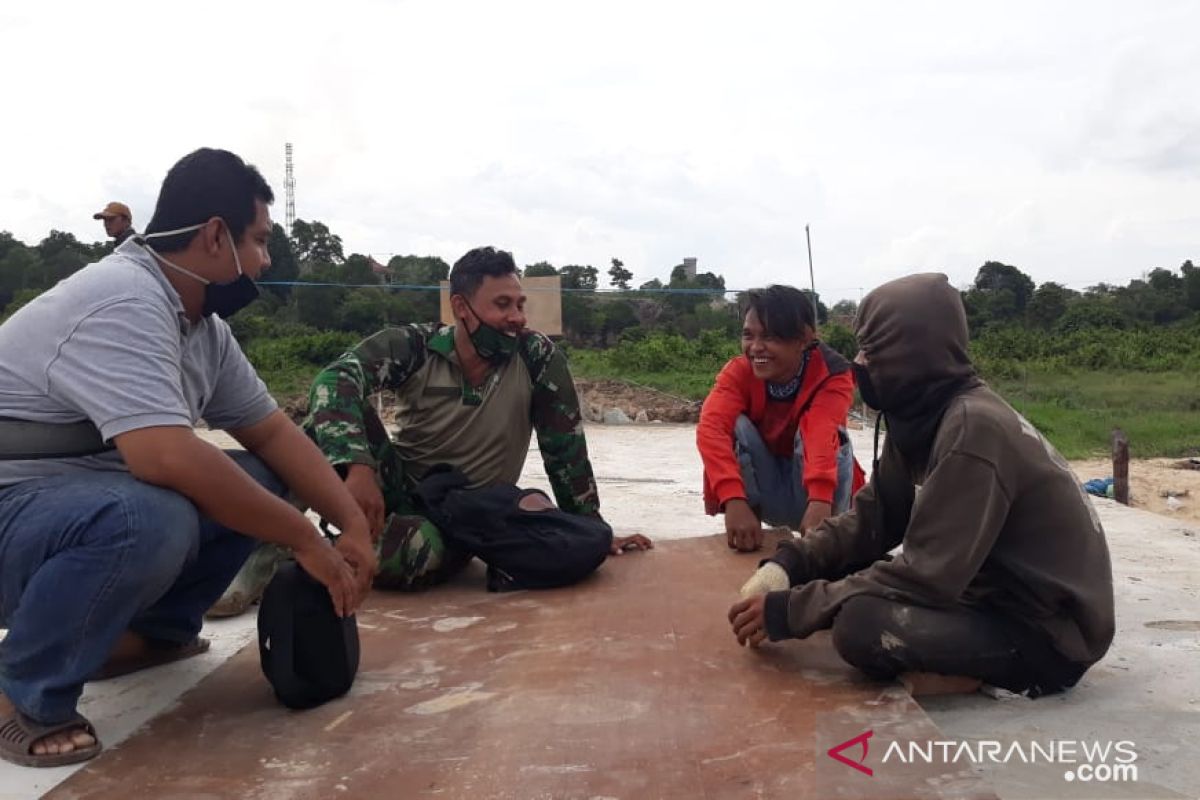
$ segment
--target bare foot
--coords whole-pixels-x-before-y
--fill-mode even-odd
[[[35,755],[50,755],[64,754],[92,746],[97,740],[83,727],[78,727],[43,737],[32,744],[31,752]],[[16,712],[15,708],[5,695],[0,694],[0,718],[6,718]]]
[[[105,664],[106,667],[119,662],[137,661],[145,657],[150,652],[151,646],[145,637],[128,630],[122,633],[110,652]]]

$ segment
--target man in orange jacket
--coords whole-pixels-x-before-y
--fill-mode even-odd
[[[762,522],[806,531],[828,517],[846,511],[853,493],[863,484],[863,472],[855,460],[845,426],[855,387],[850,362],[816,338],[816,323],[809,297],[793,287],[775,285],[748,293],[742,336],[742,355],[731,359],[718,375],[701,413],[696,439],[704,467],[704,499],[708,514],[724,513],[728,545],[744,552],[760,548],[763,540]]]

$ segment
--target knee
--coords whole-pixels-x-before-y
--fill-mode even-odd
[[[852,460],[854,454],[853,443],[846,429],[839,426],[838,433],[838,456],[839,462],[847,462]]]
[[[200,514],[188,499],[176,492],[142,484],[134,491],[115,496],[103,512],[107,519],[105,525],[128,551],[127,562],[135,566],[130,571],[132,579],[152,583],[161,580],[173,580],[188,561],[195,558],[199,548]]]
[[[832,633],[833,644],[839,655],[848,663],[874,677],[880,678],[893,677],[898,671],[889,652],[901,643],[885,623],[892,618],[888,610],[895,604],[881,598],[863,595],[852,598],[843,604],[833,624]]]
[[[746,415],[739,415],[735,423],[733,449],[744,474],[751,469],[754,462],[761,457],[766,451],[760,432]]]
[[[388,518],[377,545],[379,567],[374,580],[375,588],[407,591],[422,589],[436,582],[439,572],[449,559],[442,535],[433,523],[421,516],[393,514]]]
[[[756,427],[746,414],[742,414],[737,417],[734,427],[734,437],[736,442],[743,445],[751,443],[761,438]]]

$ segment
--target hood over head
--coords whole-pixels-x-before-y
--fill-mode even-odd
[[[869,293],[860,305],[855,324],[856,338],[867,360],[866,368],[880,402],[889,418],[918,416],[943,406],[948,396],[977,384],[976,373],[968,355],[968,326],[961,296],[943,273],[920,273],[888,282]]]

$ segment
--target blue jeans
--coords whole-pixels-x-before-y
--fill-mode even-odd
[[[177,492],[144,483],[124,472],[90,472],[24,482],[0,489],[0,624],[10,629],[0,646],[0,689],[19,710],[43,724],[56,724],[72,717],[84,683],[101,668],[121,634],[127,629],[153,640],[185,644],[200,632],[204,612],[219,597],[252,550],[255,541],[203,517],[189,500]],[[245,452],[229,452],[236,462],[266,489],[279,496],[286,491],[281,481],[257,458]]]
[[[757,429],[747,416],[740,414],[735,425],[734,447],[740,467],[748,503],[767,524],[799,528],[808,503],[808,497],[803,483],[804,443],[798,431],[795,437],[792,456],[778,457],[769,450]],[[846,435],[837,456],[837,483],[832,504],[834,516],[849,509],[853,477],[853,446]]]

